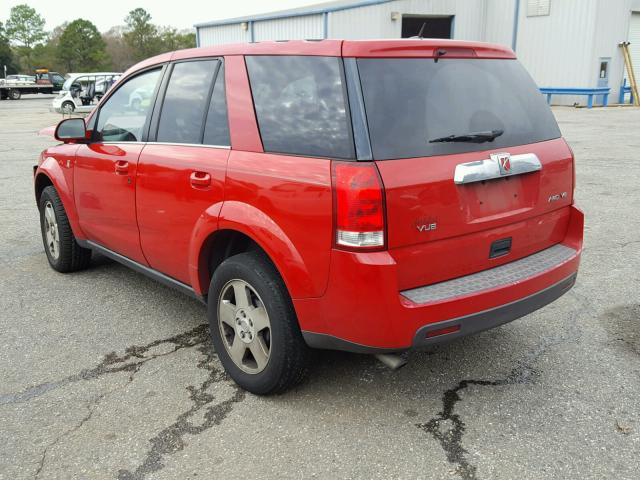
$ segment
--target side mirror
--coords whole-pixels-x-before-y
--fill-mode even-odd
[[[84,142],[86,139],[87,131],[84,119],[80,118],[69,118],[61,121],[57,126],[54,135],[56,139],[65,143],[69,143]]]

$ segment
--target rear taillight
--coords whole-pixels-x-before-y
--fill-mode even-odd
[[[385,221],[383,185],[376,166],[372,163],[340,162],[333,162],[333,169],[335,243],[339,247],[362,250],[381,249],[385,247]]]

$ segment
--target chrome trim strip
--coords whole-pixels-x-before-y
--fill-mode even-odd
[[[229,146],[216,145],[202,144],[181,143],[165,142],[144,142],[148,145],[167,145],[180,146],[197,147],[201,147],[221,149],[231,149],[231,147]]]
[[[225,149],[229,150],[232,148],[229,146],[201,144],[178,143],[166,142],[141,142],[137,141],[129,142],[93,142],[107,145],[129,144],[152,145],[166,145],[179,146],[196,147],[200,147],[220,149]]]
[[[516,175],[538,171],[542,168],[541,163],[536,154],[532,153],[513,155],[506,153],[497,153],[489,155],[492,158],[471,162],[458,164],[455,169],[454,180],[454,184],[465,184]],[[506,157],[510,163],[510,168],[506,170],[500,167],[500,159]]]

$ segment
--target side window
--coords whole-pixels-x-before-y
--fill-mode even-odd
[[[265,151],[313,156],[340,158],[354,158],[354,152],[346,106],[340,61],[338,57],[300,56],[247,56],[246,60],[259,127]]]
[[[203,143],[208,145],[229,146],[230,141],[225,90],[224,68],[222,64],[217,74],[215,84],[206,119],[204,134]]]
[[[215,60],[205,60],[203,61],[191,61],[178,63],[174,65],[165,95],[161,111],[157,135],[157,142],[201,144],[202,126],[212,81],[219,61]]]
[[[141,141],[144,126],[150,111],[154,91],[160,77],[160,69],[146,72],[127,81],[107,100],[98,113],[98,117],[95,137],[97,141],[128,142]]]

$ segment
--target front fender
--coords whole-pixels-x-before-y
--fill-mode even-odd
[[[79,225],[79,220],[75,204],[73,190],[73,168],[75,153],[72,155],[56,155],[57,158],[45,154],[43,160],[40,164],[35,173],[34,180],[34,187],[37,188],[38,182],[41,181],[41,175],[46,176],[53,185],[57,192],[62,202],[69,221],[70,226],[76,239],[87,239]]]
[[[311,273],[300,254],[289,238],[276,222],[265,213],[253,206],[242,202],[234,201],[226,201],[212,206],[203,214],[197,223],[190,244],[189,263],[190,277],[195,293],[205,294],[208,287],[205,282],[209,280],[202,277],[199,266],[200,260],[200,254],[208,238],[217,231],[228,230],[234,230],[244,234],[257,243],[266,253],[279,271],[292,298],[303,298],[315,296]]]

